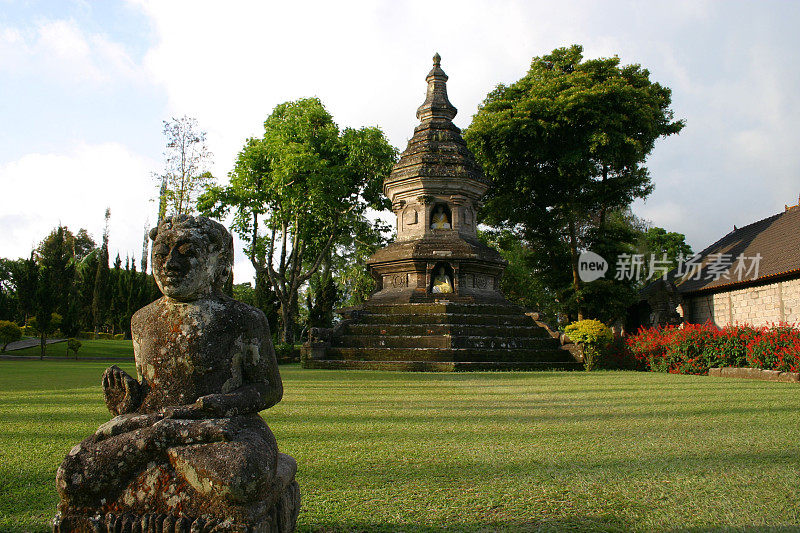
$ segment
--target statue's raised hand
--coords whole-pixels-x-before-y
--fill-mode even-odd
[[[112,365],[103,374],[102,380],[105,402],[110,412],[115,415],[131,413],[140,405],[142,397],[142,387],[137,381],[116,365]]]

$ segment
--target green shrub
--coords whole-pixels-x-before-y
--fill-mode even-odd
[[[82,345],[82,344],[79,339],[73,338],[69,338],[67,341],[67,348],[75,353],[75,357],[77,360],[77,355],[78,351]]]
[[[300,360],[300,350],[293,345],[286,343],[280,343],[275,345],[276,358],[279,363],[296,362]]]
[[[598,320],[588,319],[575,322],[566,326],[565,333],[574,343],[583,344],[584,366],[587,371],[591,371],[601,359],[604,352],[609,344],[613,339],[613,334],[610,328]]]
[[[86,331],[80,331],[76,336],[76,338],[86,340],[92,340],[96,337],[95,336],[94,332]]]
[[[119,334],[115,334],[113,337],[114,340],[125,340],[125,334],[123,333]]]
[[[5,352],[6,348],[9,343],[17,341],[22,338],[22,329],[15,323],[10,321],[0,320],[0,352]]]
[[[114,336],[110,333],[100,332],[95,336],[96,339],[105,340],[113,340]]]

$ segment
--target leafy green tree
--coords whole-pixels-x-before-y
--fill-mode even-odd
[[[673,120],[670,89],[650,80],[648,71],[639,65],[621,66],[618,57],[584,60],[581,46],[573,45],[533,59],[528,74],[510,86],[500,85],[487,96],[465,134],[467,142],[493,183],[481,215],[484,221],[501,228],[518,229],[527,242],[560,255],[561,242],[566,241],[573,294],[580,298],[581,282],[578,273],[578,258],[591,228],[605,232],[609,213],[628,207],[634,199],[646,197],[652,190],[650,175],[644,163],[658,138],[678,133],[683,127],[683,122]],[[578,317],[585,315],[585,304],[578,300]]]
[[[95,249],[96,244],[88,233],[86,229],[81,228],[75,235],[67,228],[63,226],[64,239],[69,255],[79,261],[83,259]],[[54,229],[37,247],[36,252],[38,256],[47,255],[53,246],[61,246],[55,242],[57,229]]]
[[[95,248],[91,253],[76,263],[75,284],[77,295],[75,300],[78,310],[78,331],[92,331],[94,324],[92,308],[94,296],[94,288],[99,256],[101,255],[101,248]]]
[[[11,277],[16,293],[20,316],[24,325],[28,325],[28,319],[33,316],[35,312],[36,296],[39,279],[39,267],[38,262],[33,251],[28,259],[20,259],[9,264],[11,273]]]
[[[0,347],[1,345],[0,352],[5,352],[8,344],[20,340],[22,337],[22,330],[17,324],[11,321],[0,320]]]
[[[642,254],[647,258],[652,257],[664,263],[653,263],[663,268],[651,269],[650,261],[645,261],[643,277],[646,280],[652,280],[663,274],[665,270],[670,270],[677,266],[679,257],[688,258],[692,257],[693,253],[691,246],[686,243],[684,234],[666,231],[663,227],[650,227],[641,233],[638,244],[638,253]]]
[[[59,226],[49,238],[50,244],[44,248],[40,256],[39,280],[36,293],[36,312],[37,326],[40,336],[41,357],[45,356],[47,336],[57,329],[63,321],[63,315],[57,313],[68,306],[68,300],[74,280],[74,262],[71,251],[66,238],[66,228]],[[58,317],[57,324],[55,317]]]
[[[254,307],[256,306],[256,300],[255,291],[252,283],[248,282],[237,284],[233,284],[233,298]]]
[[[63,318],[61,329],[65,335],[74,335],[80,330],[82,313],[79,280],[79,264],[91,254],[95,247],[95,243],[86,230],[82,228],[74,235],[67,227],[59,226],[50,233],[37,247],[35,253],[44,265],[46,257],[54,257],[64,253],[68,259],[69,272],[60,281],[61,285],[58,289],[61,298],[56,303],[56,310]]]
[[[213,186],[202,196],[198,205],[201,212],[220,218],[233,213],[232,229],[247,243],[245,249],[257,273],[256,284],[268,281],[280,304],[283,342],[294,343],[299,290],[316,272],[336,241],[358,221],[363,220],[367,207],[385,208],[386,200],[380,196],[383,179],[388,176],[397,153],[378,128],[345,129],[341,132],[318,98],[308,98],[278,105],[264,123],[264,136],[248,139],[239,155],[228,186]]]
[[[18,302],[15,289],[13,277],[13,269],[14,261],[0,257],[0,320],[9,320],[13,321],[17,315]]]
[[[345,307],[358,305],[365,301],[375,291],[376,281],[369,272],[366,263],[367,259],[379,249],[389,243],[386,237],[390,232],[390,227],[378,220],[372,222],[363,219],[357,221],[351,226],[350,231],[344,234],[337,244],[335,252],[331,257],[333,277],[337,285],[339,297],[336,305]]]
[[[533,247],[514,231],[506,228],[498,230],[494,229],[479,230],[479,240],[496,249],[508,263],[501,279],[501,291],[510,301],[529,309],[536,309],[550,323],[555,324],[562,309],[559,303],[559,298],[564,296],[557,290],[570,282],[563,274],[568,270],[568,257],[561,257],[564,268],[552,268],[553,258],[547,254],[540,255],[541,251]]]

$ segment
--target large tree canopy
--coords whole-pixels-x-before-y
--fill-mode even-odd
[[[281,303],[284,342],[294,342],[292,316],[297,307],[298,289],[314,274],[337,240],[360,220],[368,207],[380,208],[387,207],[380,193],[383,180],[389,173],[397,153],[378,128],[339,129],[318,98],[308,98],[278,105],[264,123],[264,137],[248,139],[239,155],[228,186],[213,186],[202,196],[199,205],[201,212],[218,217],[233,213],[233,230],[247,242],[246,251],[259,277],[267,278]]]
[[[684,124],[672,118],[670,89],[650,80],[648,71],[637,65],[621,66],[618,57],[583,60],[582,46],[574,45],[533,59],[528,74],[510,86],[500,85],[487,96],[465,133],[466,140],[492,182],[482,214],[485,221],[498,226],[521,230],[525,239],[536,245],[553,249],[566,246],[571,258],[573,292],[578,293],[581,287],[577,268],[578,254],[588,239],[603,239],[608,213],[625,208],[635,199],[645,197],[653,190],[650,176],[644,162],[658,138],[680,132]]]

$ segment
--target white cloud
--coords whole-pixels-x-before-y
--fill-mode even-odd
[[[105,84],[122,80],[141,80],[142,71],[120,44],[116,43],[103,34],[85,34],[73,19],[41,21],[28,28],[0,27],[0,70],[18,76],[25,73],[34,75],[40,79],[52,79],[71,84]]]
[[[225,175],[246,137],[259,134],[265,117],[281,102],[308,96],[319,96],[341,126],[381,125],[392,143],[402,149],[414,130],[416,108],[424,100],[426,75],[431,66],[431,57],[437,50],[450,77],[450,98],[460,111],[456,123],[466,127],[480,102],[496,83],[515,80],[525,72],[532,55],[579,34],[582,17],[580,9],[558,10],[544,3],[531,10],[525,2],[450,1],[438,2],[251,2],[233,1],[222,4],[200,4],[189,1],[170,2],[135,0],[136,4],[151,18],[157,42],[146,55],[144,63],[152,78],[166,89],[173,114],[193,114],[208,131],[217,162],[217,174]],[[532,31],[537,12],[550,20]]]
[[[149,202],[156,188],[149,176],[155,162],[142,158],[116,142],[96,145],[81,144],[66,153],[28,154],[17,160],[0,166],[0,183],[3,187],[4,197],[0,219],[3,230],[0,234],[0,257],[26,257],[32,248],[56,226],[62,224],[75,231],[83,226],[99,242],[102,236],[104,209],[111,208],[110,233],[110,252],[113,259],[118,251],[123,259],[128,253],[138,261],[141,251],[144,225],[149,212],[156,210]]]

